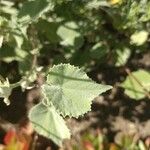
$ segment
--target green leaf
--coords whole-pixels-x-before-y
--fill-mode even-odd
[[[145,89],[144,91],[143,87],[149,91],[150,91],[150,73],[144,70],[139,70],[131,73],[133,74],[128,76],[127,76],[126,80],[120,85],[124,88],[125,88],[125,94],[126,94],[131,98],[138,100],[139,100],[145,97],[146,96]],[[142,86],[140,85],[141,83],[142,84]],[[139,85],[139,83],[138,82],[140,82],[140,83]],[[139,81],[137,82],[137,80]]]
[[[72,46],[76,48],[80,48],[82,46],[83,42],[83,38],[80,33],[81,32],[77,31],[78,26],[73,22],[69,22],[65,24],[60,26],[57,31],[58,36],[62,39],[61,44],[65,46]]]
[[[52,103],[55,107],[63,116],[76,117],[77,117],[84,114],[88,111],[90,111],[91,105],[92,100],[97,96],[102,93],[112,88],[111,86],[104,85],[98,84],[92,81],[86,74],[86,73],[77,67],[69,65],[70,64],[62,64],[55,66],[50,69],[48,74],[46,84],[42,86],[43,95],[46,100],[45,104],[48,105]]]
[[[0,49],[0,60],[2,60],[6,62],[10,62],[16,59],[16,54],[14,49],[13,48],[13,47],[8,46],[10,45],[3,44],[1,48]]]
[[[90,48],[90,55],[92,58],[99,59],[103,57],[107,54],[108,50],[107,52],[107,48],[104,44],[103,46],[102,43],[99,43],[95,44],[92,48],[91,50]]]
[[[110,7],[109,3],[107,1],[103,0],[99,1],[100,0],[93,0],[88,2],[86,7],[89,9],[99,9],[99,7]]]
[[[20,49],[20,53],[25,57],[21,57],[24,58],[22,60],[18,61],[18,65],[20,74],[27,74],[25,73],[29,72],[30,68],[31,68],[33,56],[30,54],[26,54],[25,51],[21,50]]]
[[[13,35],[14,38],[16,42],[18,48],[22,48],[21,47],[23,43],[23,37],[20,35]]]
[[[40,20],[37,24],[36,26],[39,31],[40,32],[44,34],[41,36],[46,36],[47,39],[52,43],[57,43],[61,40],[60,39],[56,32],[59,25],[59,23],[55,22],[49,22],[45,20]]]
[[[52,8],[52,5],[49,5],[51,4],[46,1],[48,0],[31,0],[33,1],[28,1],[24,2],[22,7],[19,12],[18,17],[21,18],[25,17],[29,17],[29,19],[34,19],[40,17],[41,15],[47,11]]]
[[[138,146],[140,150],[147,150],[146,145],[141,139],[138,143]]]
[[[121,132],[120,132],[116,135],[115,140],[116,144],[117,144],[122,147],[124,148],[128,148],[132,146],[133,146],[133,138],[134,140],[133,136],[124,134]]]
[[[131,35],[130,40],[131,40],[131,44],[134,44],[138,46],[142,45],[147,41],[148,37],[148,32],[143,30],[144,31],[135,32],[135,33]]]
[[[129,58],[131,54],[131,50],[129,48],[125,47],[121,48],[119,47],[115,50],[116,54],[116,61],[115,65],[119,67],[120,66],[122,66],[126,64],[128,60],[128,58]]]
[[[2,60],[8,63],[13,61],[16,60],[19,62],[20,61],[24,61],[28,54],[28,52],[17,47],[15,49],[12,47],[6,44],[3,44],[1,48],[0,49],[0,60]],[[28,62],[30,61],[29,59]]]
[[[14,6],[13,8],[14,3],[10,1],[6,0],[1,0],[0,3],[0,9],[1,7],[0,11],[3,12],[1,14],[5,13],[5,14],[9,15],[8,14],[12,16],[17,14],[17,10]]]
[[[30,119],[32,123],[34,128],[39,134],[51,139],[57,144],[61,146],[62,144],[63,139],[70,138],[70,134],[69,130],[65,124],[65,123],[62,117],[58,114],[53,106],[49,107],[46,107],[44,104],[40,103],[39,104],[33,107],[30,111],[29,115],[29,119]]]
[[[10,87],[10,84],[7,78],[6,82],[5,80],[3,84],[0,80],[0,98],[4,98],[4,103],[5,101],[6,105],[9,105],[10,103],[9,99],[8,99],[11,94],[12,90],[12,87]]]
[[[87,50],[88,51],[84,50],[86,51],[82,51],[79,49],[80,50],[75,50],[74,53],[73,52],[70,58],[70,62],[75,65],[83,67],[87,68],[86,67],[88,66],[89,68],[89,62],[91,61],[91,57],[89,56],[91,56],[89,51]]]

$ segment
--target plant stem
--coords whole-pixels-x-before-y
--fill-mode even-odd
[[[30,29],[30,34],[29,32],[32,47],[33,50],[37,49],[39,44],[39,40],[37,38],[37,32],[33,24],[32,26],[31,24]],[[33,58],[31,68],[32,71],[36,66],[37,64],[37,58],[38,52],[36,51],[37,52],[33,52]]]
[[[126,68],[125,69],[126,73],[134,79],[142,88],[146,96],[150,99],[150,93],[149,92],[137,78],[138,77],[136,77],[131,73],[130,69]]]
[[[11,84],[10,83],[11,88],[15,88],[21,85],[22,80],[19,80],[21,81]]]

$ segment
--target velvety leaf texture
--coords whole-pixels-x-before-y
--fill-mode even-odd
[[[58,114],[53,106],[49,107],[46,106],[42,103],[37,104],[39,105],[34,106],[31,110],[29,114],[29,119],[30,119],[32,123],[34,128],[39,134],[51,139],[57,144],[61,146],[62,144],[63,139],[70,138],[70,134],[69,130],[65,124],[65,122],[62,117]]]
[[[98,84],[92,81],[87,75],[85,75],[87,74],[77,67],[69,65],[70,64],[61,64],[56,66],[55,66],[50,69],[48,74],[46,84],[42,85],[42,89],[44,97],[46,100],[45,104],[50,106],[51,102],[55,107],[63,116],[76,117],[77,117],[84,114],[89,111],[90,111],[91,105],[92,100],[97,96],[102,93],[112,88],[110,86]]]

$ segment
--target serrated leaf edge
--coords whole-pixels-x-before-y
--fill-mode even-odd
[[[34,121],[32,121],[32,119],[31,119],[31,112],[32,112],[32,109],[35,109],[36,106],[39,105],[40,103],[39,103],[31,108],[30,111],[29,110],[28,117],[31,122],[31,123],[36,132],[40,135],[42,135],[43,137],[49,138],[46,136],[42,134],[36,128],[35,126],[41,126],[39,124],[34,122]],[[54,106],[47,106],[47,105],[43,104],[43,102],[41,102],[44,106],[47,107],[47,109],[49,109],[49,107],[54,107],[59,116],[60,115],[60,117],[62,117],[63,120],[64,120],[64,123],[66,126],[68,130],[68,133],[69,133],[69,139],[71,137],[71,133],[70,130],[67,125],[65,120],[63,119],[63,117],[60,115],[60,113],[58,113],[58,112]],[[62,143],[63,141],[61,143],[59,146],[62,146]],[[58,139],[59,137],[58,137],[55,135]],[[53,139],[50,139],[53,140]],[[42,127],[43,128],[43,127]],[[66,139],[66,138],[65,138]],[[64,140],[64,139],[63,139]],[[54,141],[55,142],[55,141]]]
[[[51,72],[53,69],[58,68],[62,66],[64,66],[68,68],[70,68],[76,70],[76,69],[81,72],[84,76],[85,74],[86,76],[89,80],[90,81],[96,84],[99,84],[94,81],[89,77],[87,75],[84,71],[78,67],[73,65],[71,65],[68,63],[65,64],[61,63],[57,65],[52,65],[54,66],[50,68],[48,72]],[[91,111],[91,107],[89,109],[87,112],[81,112],[75,115],[75,114],[70,113],[66,112],[62,112],[59,108],[55,106],[56,109],[58,113],[62,115],[63,117],[67,117],[72,118],[72,117],[77,118],[85,114],[90,111]],[[98,94],[101,94],[107,91],[108,90],[112,89],[112,86],[106,85],[108,87],[102,92]],[[91,106],[92,104],[92,102],[97,95],[95,96],[94,96],[89,99],[88,98],[90,105]],[[43,92],[44,93],[44,97],[47,99],[49,98],[45,96],[47,95]],[[51,84],[47,83],[47,79],[46,78],[46,82],[49,86]],[[47,77],[48,79],[48,74],[50,73],[47,73]]]

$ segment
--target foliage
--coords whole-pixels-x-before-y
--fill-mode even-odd
[[[29,117],[32,123],[35,130],[40,134],[46,137],[51,139],[57,144],[61,146],[62,144],[62,140],[68,138],[69,140],[70,136],[70,132],[65,123],[63,119],[57,112],[54,106],[48,106],[50,107],[43,105],[45,104],[40,103],[31,109],[31,111],[29,115]]]
[[[125,65],[128,59],[131,55],[131,52],[136,50],[138,46],[145,45],[145,47],[140,47],[140,51],[146,50],[148,45],[149,25],[150,14],[149,10],[150,4],[147,0],[133,1],[131,0],[127,2],[123,0],[121,1],[99,1],[95,0],[83,1],[67,1],[59,0],[55,1],[43,0],[45,1],[35,0],[22,2],[2,0],[1,3],[1,8],[0,27],[4,30],[1,30],[1,38],[3,42],[0,53],[0,59],[7,62],[17,60],[20,65],[19,71],[23,69],[21,68],[32,63],[25,58],[32,57],[34,49],[38,49],[38,51],[42,56],[51,53],[51,58],[54,63],[67,62],[71,62],[80,66],[91,67],[86,63],[96,59],[96,64],[108,62],[110,53],[114,53],[112,58],[115,65],[120,66]],[[122,58],[118,51],[121,52],[128,49],[129,52]],[[81,57],[81,51],[78,49],[82,49],[82,59],[76,59],[77,57]],[[52,54],[57,52],[57,56]],[[122,63],[119,62],[123,59]]]
[[[5,146],[3,149],[4,150],[27,150],[29,149],[30,139],[30,138],[26,136],[20,132],[21,133],[16,133],[18,132],[14,130],[16,129],[12,129],[10,130],[6,133],[6,134],[4,138],[4,142]]]
[[[111,88],[109,86],[99,85],[91,80],[84,71],[91,71],[93,67],[97,68],[101,65],[109,65],[115,67],[125,67],[133,54],[142,53],[149,50],[150,16],[150,2],[147,0],[92,0],[42,0],[11,0],[0,0],[0,73],[2,77],[0,77],[0,97],[4,98],[6,104],[10,103],[8,99],[13,89],[18,86],[21,86],[23,91],[35,87],[34,83],[37,79],[39,74],[42,74],[48,78],[41,88],[42,94],[42,101],[30,110],[29,117],[33,123],[35,130],[43,135],[53,139],[57,144],[61,144],[62,139],[70,137],[70,134],[61,116],[77,117],[85,113],[90,110],[91,102],[97,95]],[[125,93],[133,99],[140,99],[146,96],[149,97],[149,85],[145,88],[145,82],[149,83],[149,73],[140,70],[136,73],[130,73],[134,85],[132,85],[128,76],[121,86],[125,88]],[[10,73],[3,64],[17,64]],[[83,70],[73,66],[74,65],[80,66]],[[46,130],[51,123],[51,129]],[[139,78],[140,81],[136,81],[135,78]],[[47,122],[43,123],[44,117]],[[40,121],[37,117],[43,118]],[[63,65],[68,63],[72,65]],[[62,129],[67,132],[61,132]],[[143,80],[143,76],[147,78]],[[55,66],[51,68],[48,66]]]
[[[73,146],[73,150],[91,150],[120,150],[124,149],[133,150],[148,150],[149,146],[150,146],[149,139],[148,137],[145,141],[143,141],[139,139],[138,140],[136,139],[135,141],[135,137],[132,135],[125,135],[125,134],[120,137],[119,141],[115,141],[114,143],[109,142],[106,136],[99,132],[94,134],[92,133],[87,133],[82,136],[81,141],[81,145],[75,145]]]
[[[88,111],[90,110],[91,101],[95,98],[95,96],[104,92],[112,88],[111,87],[111,86],[102,85],[95,83],[80,69],[76,67],[66,64],[65,65],[61,64],[50,68],[50,69],[47,76],[46,84],[42,85],[42,89],[46,105],[51,105],[51,103],[55,106],[58,111],[63,115],[61,116],[77,117],[84,114]]]
[[[122,87],[125,88],[125,94],[126,94],[130,97],[137,100],[144,98],[146,96],[150,97],[149,96],[150,88],[150,73],[146,71],[142,70],[138,70],[138,71],[133,72],[127,76],[126,80],[122,83]]]
[[[64,117],[68,116],[71,117],[79,117],[79,116],[84,114],[88,111],[90,111],[91,103],[91,102],[95,97],[95,96],[104,92],[112,88],[110,87],[112,86],[102,85],[93,82],[82,70],[76,67],[66,64],[61,64],[59,65],[53,66],[48,72],[46,83],[42,85],[42,90],[43,98],[41,102],[37,105],[31,109],[29,116],[30,119],[33,124],[35,129],[38,133],[51,139],[58,145],[62,145],[62,140],[66,138],[70,138],[70,133],[64,121],[60,115],[60,114]]]
[[[0,97],[4,98],[4,101],[8,106],[10,102],[9,103],[9,99],[8,99],[11,94],[12,88],[11,89],[10,84],[8,80],[6,80],[5,82],[4,80],[4,84],[3,82],[2,84],[0,80]]]

